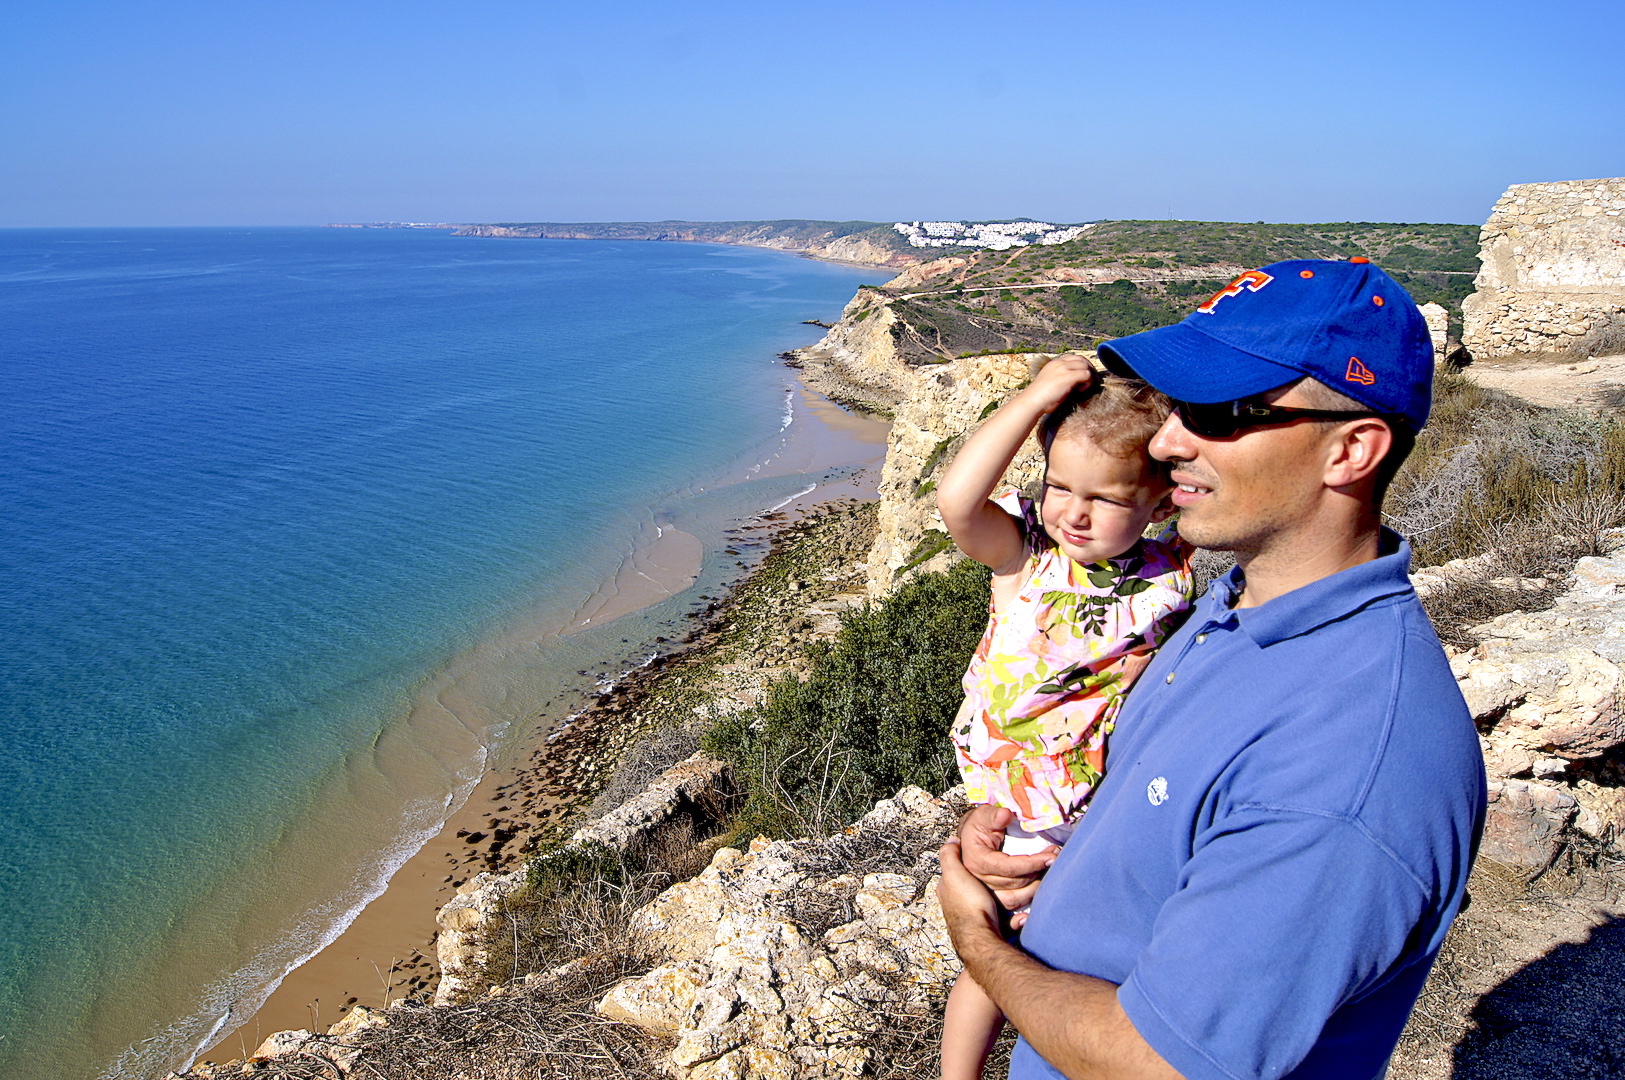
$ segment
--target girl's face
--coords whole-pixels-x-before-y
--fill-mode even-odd
[[[1136,543],[1150,523],[1164,519],[1174,510],[1168,497],[1173,486],[1154,472],[1149,456],[1142,454],[1128,460],[1105,453],[1087,435],[1069,434],[1056,437],[1047,456],[1040,516],[1046,532],[1072,560],[1088,564],[1121,555]]]

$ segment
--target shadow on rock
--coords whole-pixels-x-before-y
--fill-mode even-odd
[[[1614,1080],[1625,1075],[1625,919],[1616,918],[1594,929],[1586,942],[1563,944],[1521,969],[1482,998],[1471,1012],[1472,1027],[1454,1052],[1453,1080]]]

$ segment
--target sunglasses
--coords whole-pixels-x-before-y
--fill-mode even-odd
[[[1287,423],[1302,419],[1343,420],[1378,417],[1394,424],[1395,418],[1376,411],[1333,411],[1275,406],[1246,401],[1233,401],[1214,403],[1199,403],[1175,401],[1172,406],[1184,427],[1192,433],[1209,438],[1230,438],[1245,430],[1262,426]]]

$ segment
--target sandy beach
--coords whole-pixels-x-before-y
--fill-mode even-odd
[[[663,657],[608,686],[562,733],[540,725],[513,734],[501,764],[489,771],[436,835],[395,873],[387,887],[331,944],[287,976],[256,1013],[201,1054],[200,1061],[247,1057],[273,1031],[329,1026],[355,1006],[382,1007],[395,1000],[431,995],[435,977],[434,953],[435,913],[476,872],[508,869],[561,830],[580,804],[579,793],[602,782],[608,772],[602,746],[615,743],[612,729],[626,700],[665,665]],[[886,445],[887,423],[852,414],[798,384],[793,420],[770,455],[714,485],[764,476],[807,475],[807,487],[777,506],[763,507],[754,521],[742,522],[765,548],[773,532],[818,505],[839,500],[873,498]],[[706,552],[700,540],[671,524],[646,523],[616,573],[600,585],[556,633],[562,636],[656,604],[691,587],[706,557],[732,558],[739,553]],[[703,639],[704,629],[696,629],[681,648]]]

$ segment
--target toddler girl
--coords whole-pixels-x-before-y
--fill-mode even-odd
[[[1142,540],[1146,528],[1172,514],[1167,466],[1148,457],[1147,444],[1169,414],[1169,401],[1141,382],[1097,377],[1085,357],[1070,353],[1052,360],[969,439],[940,481],[937,506],[957,547],[993,570],[990,623],[963,678],[966,698],[951,731],[969,800],[1003,806],[1015,814],[1003,850],[1028,855],[1066,841],[1103,774],[1106,740],[1124,693],[1180,619],[1190,600],[1189,548],[1172,535]],[[1004,1020],[997,1007],[967,975],[961,975],[948,999],[942,1054],[944,1080],[977,1079]],[[1038,507],[1013,492],[994,501],[990,497],[1019,448],[1036,425],[1045,451],[1044,493]]]

